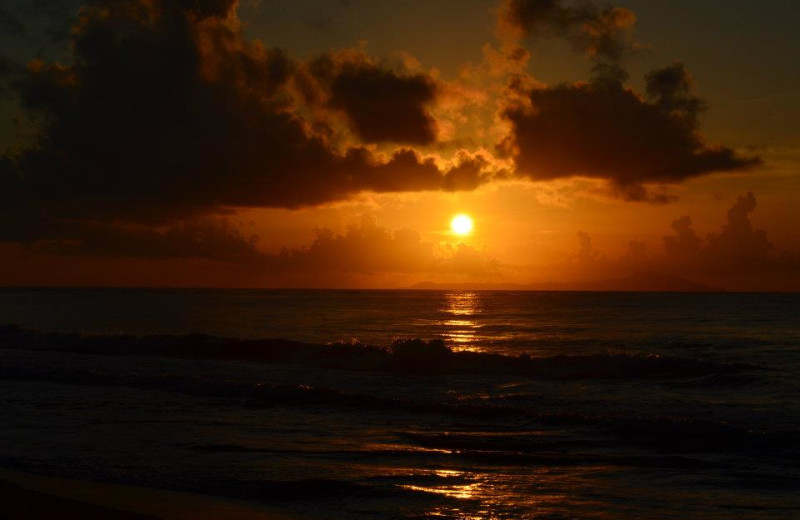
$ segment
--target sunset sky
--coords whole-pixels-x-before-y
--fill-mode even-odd
[[[0,0],[0,285],[397,288],[421,282],[515,284],[575,283],[618,278],[645,271],[672,275],[730,290],[800,290],[800,41],[797,37],[800,4],[788,1],[626,1],[616,4],[551,0],[410,0],[402,2],[291,0]],[[463,236],[451,231],[451,218],[461,213],[471,216],[475,229]]]

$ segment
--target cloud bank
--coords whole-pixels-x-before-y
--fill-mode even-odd
[[[671,233],[663,237],[662,250],[650,252],[639,242],[630,242],[628,253],[617,259],[604,258],[593,247],[588,233],[579,233],[579,248],[576,263],[583,271],[595,273],[596,277],[624,275],[639,271],[653,271],[702,280],[728,289],[739,290],[766,290],[783,291],[800,289],[800,258],[775,246],[769,239],[766,231],[753,226],[751,216],[757,207],[757,200],[752,191],[738,197],[727,213],[725,221],[718,231],[713,232],[704,237],[698,235],[693,226],[693,219],[686,214],[671,222]]]
[[[295,60],[285,51],[245,37],[235,0],[88,0],[69,31],[70,59],[63,63],[35,60],[24,65],[0,59],[0,83],[15,97],[36,133],[21,141],[0,160],[0,241],[22,243],[34,248],[97,256],[196,257],[248,262],[261,258],[255,243],[224,219],[239,207],[299,208],[343,200],[361,192],[468,191],[498,179],[515,178],[542,180],[581,176],[607,180],[621,199],[668,203],[669,197],[653,194],[646,185],[673,183],[717,171],[741,169],[757,164],[757,159],[739,157],[731,148],[708,144],[699,132],[698,116],[706,106],[695,94],[689,73],[678,63],[649,73],[645,95],[624,86],[623,60],[638,47],[632,35],[636,15],[625,9],[553,0],[506,0],[499,11],[500,32],[515,42],[531,38],[564,37],[597,64],[592,81],[543,87],[519,71],[527,52],[511,44],[508,58],[517,65],[505,97],[486,96],[482,103],[500,106],[497,118],[511,130],[506,137],[452,152],[447,158],[435,154],[443,134],[436,113],[454,112],[452,94],[459,88],[420,68],[374,60],[361,49],[334,51],[306,60]],[[24,23],[9,10],[0,10],[0,25],[12,32],[25,33]],[[514,172],[499,168],[502,159],[514,164]]]
[[[398,147],[379,153],[364,146],[372,142],[426,143],[435,139],[433,122],[424,106],[435,98],[435,82],[422,74],[410,75],[384,69],[371,61],[320,58],[303,69],[312,70],[325,107],[343,112],[360,141],[343,145],[332,138],[333,130],[309,115],[314,107],[301,106],[296,90],[299,65],[284,52],[244,38],[235,0],[174,1],[94,0],[82,9],[72,31],[72,61],[68,64],[35,62],[13,68],[4,78],[39,131],[33,143],[4,157],[0,171],[0,195],[2,199],[0,241],[94,241],[100,227],[118,225],[121,236],[135,226],[151,226],[154,234],[196,219],[206,219],[238,207],[301,207],[341,200],[365,190],[375,192],[473,189],[488,179],[488,162],[475,154],[461,154],[448,166],[412,148]]]
[[[391,231],[379,226],[371,218],[363,218],[360,223],[349,226],[343,234],[336,234],[327,228],[317,230],[315,239],[309,247],[295,249],[285,249],[280,255],[270,258],[269,264],[275,269],[288,271],[378,273],[449,273],[482,276],[492,276],[498,273],[499,263],[485,252],[463,243],[444,247],[423,241],[416,231],[405,229]]]

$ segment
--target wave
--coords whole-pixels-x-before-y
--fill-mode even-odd
[[[269,448],[226,443],[177,445],[177,447],[196,453],[207,454],[267,454],[323,457],[342,460],[382,460],[388,463],[412,465],[422,459],[428,464],[443,463],[452,464],[455,459],[464,463],[494,466],[619,466],[684,469],[713,468],[727,468],[727,463],[701,456],[659,453],[647,454],[637,454],[624,450],[616,452],[606,449],[601,439],[595,438],[590,441],[568,440],[556,436],[544,441],[538,439],[541,435],[515,439],[504,436],[448,432],[432,433],[406,432],[404,436],[408,444],[396,444],[393,448],[377,449],[348,449],[338,450],[306,448],[298,449]],[[417,475],[418,479],[432,478],[437,475]]]
[[[240,339],[201,335],[161,335],[147,336],[117,335],[85,335],[77,333],[42,332],[13,325],[0,327],[0,348],[40,351],[53,351],[110,356],[155,356],[184,359],[207,360],[233,360],[263,363],[282,363],[343,370],[425,374],[507,375],[541,379],[608,379],[681,376],[703,376],[767,370],[763,367],[742,363],[728,363],[684,357],[625,353],[606,353],[534,357],[524,354],[517,356],[483,352],[453,351],[442,340],[401,339],[386,347],[357,343],[312,344],[283,339]]]
[[[696,417],[660,415],[657,409],[635,413],[607,413],[576,409],[550,410],[522,400],[491,399],[474,401],[425,399],[423,395],[413,399],[390,397],[305,385],[280,384],[174,375],[133,375],[82,369],[53,368],[34,364],[23,367],[4,364],[0,366],[0,378],[7,380],[40,381],[83,386],[122,387],[169,392],[210,399],[210,404],[241,407],[257,411],[275,408],[316,408],[333,412],[410,414],[457,418],[468,422],[479,421],[489,424],[517,424],[522,420],[528,427],[548,431],[593,431],[589,445],[596,446],[623,440],[630,445],[682,453],[731,451],[768,453],[783,449],[793,453],[800,449],[800,431],[776,425],[755,429],[750,425]],[[564,450],[580,452],[588,441],[567,437],[542,437],[495,435],[485,432],[478,436],[471,435],[424,433],[407,435],[408,442],[432,456],[437,450],[467,456],[480,462],[504,460],[530,463],[569,464],[587,460],[584,454],[574,460],[564,456]],[[259,452],[262,448],[229,444],[188,446],[195,452]],[[371,455],[389,457],[412,456],[393,450]],[[562,453],[552,461],[544,454],[554,450]]]
[[[578,462],[592,460],[599,464],[625,464],[628,460],[633,465],[672,465],[686,467],[694,464],[706,466],[712,463],[707,460],[701,461],[685,457],[636,457],[625,455],[604,458],[579,452],[584,447],[618,446],[618,441],[622,440],[628,445],[651,449],[658,453],[680,453],[685,455],[727,452],[772,454],[780,452],[796,461],[800,444],[800,432],[796,429],[754,429],[747,425],[687,416],[659,416],[573,412],[551,413],[530,412],[526,415],[543,427],[557,431],[568,429],[593,431],[595,435],[589,440],[562,439],[558,437],[532,438],[510,438],[504,435],[494,436],[483,433],[479,436],[449,432],[441,433],[417,433],[407,434],[410,440],[422,447],[454,451],[463,450],[485,453],[510,452],[515,457],[534,460],[551,451],[558,452],[564,465],[573,458]]]

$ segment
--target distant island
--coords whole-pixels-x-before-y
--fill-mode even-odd
[[[639,272],[625,277],[595,281],[579,282],[552,282],[525,284],[507,283],[438,283],[427,281],[415,284],[409,289],[426,290],[493,290],[568,291],[623,292],[726,292],[722,288],[714,287],[673,275],[654,272]]]

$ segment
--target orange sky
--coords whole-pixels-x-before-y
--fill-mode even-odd
[[[709,2],[655,6],[639,1],[616,6],[555,0],[437,1],[378,6],[365,2],[181,2],[101,0],[81,9],[78,1],[62,4],[71,26],[63,38],[44,42],[56,22],[16,1],[0,18],[4,27],[0,144],[6,150],[0,167],[0,285],[125,285],[245,287],[406,287],[418,283],[560,284],[620,278],[643,271],[665,273],[732,290],[800,290],[800,220],[794,207],[800,198],[800,77],[792,65],[800,55],[788,18],[798,8],[769,1],[755,14],[750,4],[733,2],[722,12]],[[448,225],[456,213],[470,214],[476,225],[469,237],[454,236]]]

